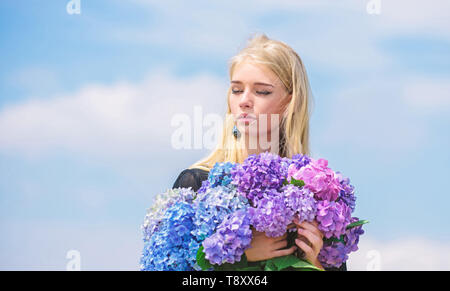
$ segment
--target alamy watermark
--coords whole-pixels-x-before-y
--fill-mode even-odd
[[[368,14],[373,15],[380,15],[381,13],[381,0],[370,0],[367,4],[366,6],[366,10]]]
[[[194,113],[192,117],[184,113],[174,114],[171,119],[171,126],[175,128],[171,136],[171,145],[173,149],[201,149],[206,148],[210,150],[214,149],[222,136],[223,127],[225,122],[231,123],[237,127],[240,133],[239,139],[241,139],[239,145],[242,146],[246,145],[248,149],[258,149],[269,150],[272,152],[277,152],[279,148],[280,138],[279,132],[280,114],[267,114],[251,115],[245,119],[240,119],[232,114],[226,114],[225,121],[221,115],[210,113],[203,116],[202,106],[194,106]],[[232,128],[228,128],[229,131],[228,136],[232,135]],[[226,146],[234,147],[232,143],[226,143]]]
[[[67,3],[66,8],[67,13],[71,15],[76,14],[81,14],[81,4],[80,0],[72,0]]]
[[[382,267],[381,256],[380,252],[378,250],[372,249],[373,250],[369,250],[366,254],[366,258],[370,260],[366,266],[366,270],[369,271],[380,271]]]
[[[81,269],[81,255],[79,251],[77,250],[69,250],[66,255],[66,259],[68,259],[69,260],[66,265],[66,270],[69,271],[80,271]]]

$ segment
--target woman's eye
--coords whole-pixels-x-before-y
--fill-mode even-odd
[[[268,95],[272,93],[273,92],[267,91],[257,91],[257,94],[266,95]]]
[[[273,92],[267,91],[256,91],[257,94],[262,95],[268,95],[272,93]],[[241,93],[244,91],[242,90],[238,90],[232,89],[232,94],[236,94]]]

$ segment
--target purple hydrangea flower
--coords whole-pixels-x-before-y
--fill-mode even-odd
[[[310,163],[311,160],[307,155],[297,154],[292,157],[292,162],[290,163],[294,164],[297,169],[300,169]]]
[[[356,202],[356,197],[354,194],[354,186],[350,184],[350,180],[348,177],[344,177],[338,170],[336,173],[341,186],[341,189],[339,195],[339,199],[341,200],[345,203],[350,207],[352,212],[355,210]]]
[[[286,177],[285,167],[282,164],[282,158],[275,154],[269,152],[265,152],[258,155],[250,155],[243,163],[238,165],[231,173],[232,177],[232,184],[236,185],[239,192],[247,198],[254,205],[256,201],[261,198],[267,189],[279,189]]]
[[[331,268],[333,267],[338,268],[348,259],[348,255],[347,250],[344,244],[340,242],[330,242],[332,243],[324,244],[319,253],[317,258],[324,268]]]
[[[300,224],[302,221],[306,221],[310,222],[313,221],[316,215],[317,208],[316,205],[317,202],[314,198],[314,194],[308,189],[304,187],[300,188],[291,184],[287,184],[281,188],[284,198],[286,206],[292,210],[295,214],[295,219],[296,217]]]
[[[284,196],[283,194],[274,189],[270,189],[265,192],[262,198],[258,200],[256,207],[252,207],[248,209],[251,223],[256,230],[260,232],[265,232],[266,235],[270,237],[278,237],[283,235],[286,231],[288,226],[292,221],[294,216],[294,212],[290,207],[286,207]]]
[[[362,229],[362,225],[358,225],[360,226],[353,227],[347,230],[346,231],[344,238],[346,248],[348,249],[348,253],[353,252],[358,250],[359,237],[363,234],[364,234],[364,230]],[[356,217],[352,217],[349,223],[353,223],[360,220]]]
[[[250,220],[246,210],[241,209],[226,216],[221,224],[217,228],[215,233],[203,241],[205,257],[212,264],[216,264],[220,265],[224,263],[228,263],[232,264],[240,261],[241,257],[246,249],[250,247],[250,243],[252,238],[252,232],[250,228]]]
[[[287,177],[288,169],[291,163],[292,163],[292,159],[286,157],[282,157],[280,163],[280,172],[281,172],[283,177]]]
[[[197,192],[198,194],[203,193],[209,188],[211,188],[208,179],[207,179],[203,181],[202,182],[201,187],[199,188]]]
[[[343,233],[344,235],[346,227],[350,222],[351,214],[351,210],[346,204],[342,202],[337,202],[324,200],[318,202],[317,207],[317,216],[316,218],[319,224],[318,228],[321,230],[326,238],[335,237],[339,238]]]
[[[358,250],[358,246],[359,240],[360,235],[364,234],[364,230],[362,230],[362,225],[361,225],[346,230],[344,235],[340,237],[342,237],[342,241],[330,240],[325,240],[323,247],[318,255],[318,259],[325,268],[335,267],[337,268],[341,266],[347,260],[350,253]],[[359,219],[355,217],[351,217],[350,224],[359,220]]]

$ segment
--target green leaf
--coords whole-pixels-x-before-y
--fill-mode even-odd
[[[267,260],[264,270],[267,271],[279,271],[283,270],[302,271],[323,271],[319,268],[305,260],[303,260],[293,255],[288,255],[286,256],[278,257]]]
[[[196,258],[197,262],[197,263],[202,269],[203,270],[207,270],[209,269],[214,266],[207,260],[205,256],[206,256],[204,252],[203,251],[204,247],[202,245],[197,252]]]
[[[293,255],[286,255],[288,256],[277,257],[272,259],[273,262],[275,266],[278,271],[285,269],[293,265],[299,261],[300,259]]]
[[[264,271],[276,271],[277,269],[276,265],[274,264],[273,259],[269,259],[268,261],[267,259],[264,269]]]
[[[305,184],[306,183],[302,180],[298,180],[292,177],[291,178],[290,184],[292,184],[298,187],[303,187]]]
[[[305,270],[310,271],[312,270],[317,271],[323,271],[323,270],[317,267],[309,262],[308,261],[299,259],[299,261],[293,265],[291,266],[297,269]]]
[[[344,237],[344,235],[341,235],[340,238],[332,237],[328,239],[324,238],[324,242],[329,243],[336,242],[340,242],[344,244],[345,244]]]
[[[203,245],[199,251],[198,250],[197,257],[197,262],[202,269],[203,270],[210,269],[212,266],[214,269],[214,271],[230,271],[253,270],[262,270],[261,266],[258,264],[252,263],[250,266],[249,264],[246,257],[245,253],[242,255],[240,261],[232,264],[228,263],[224,263],[220,265],[212,265],[205,257],[203,250]],[[201,251],[203,254],[199,253]]]
[[[262,271],[262,268],[257,266],[247,266],[247,267],[235,269],[238,271]]]
[[[231,271],[236,270],[238,271],[242,269],[248,268],[248,262],[245,253],[241,256],[241,260],[232,264],[228,263],[226,263],[216,266],[214,266],[214,270],[219,271]]]
[[[346,228],[346,229],[350,229],[354,227],[359,226],[370,222],[367,220],[360,220],[358,221],[357,221],[348,225]]]
[[[214,270],[217,271],[232,271],[236,270],[236,266],[233,265],[235,264],[225,263],[224,264],[218,265],[214,265]]]

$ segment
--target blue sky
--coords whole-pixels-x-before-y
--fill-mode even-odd
[[[0,269],[65,270],[67,262],[66,254],[70,249],[80,250],[82,269],[137,269],[141,248],[140,225],[154,195],[171,187],[179,172],[207,154],[209,150],[176,150],[171,147],[171,117],[182,112],[192,117],[194,105],[201,105],[204,113],[223,114],[228,80],[227,62],[254,32],[263,32],[294,47],[306,66],[314,97],[311,131],[312,156],[327,158],[330,166],[350,177],[359,197],[356,215],[369,220],[360,251],[350,256],[349,266],[353,269],[365,269],[369,250],[379,250],[385,269],[421,268],[426,269],[450,269],[448,257],[450,241],[447,180],[449,175],[450,117],[450,4],[443,0],[430,3],[419,1],[381,1],[381,14],[367,14],[366,6],[369,1],[243,1],[237,6],[225,1],[195,1],[186,5],[181,1],[81,1],[81,14],[68,15],[66,8],[67,0],[54,1],[1,1],[0,6],[0,158],[0,212],[1,218]]]

